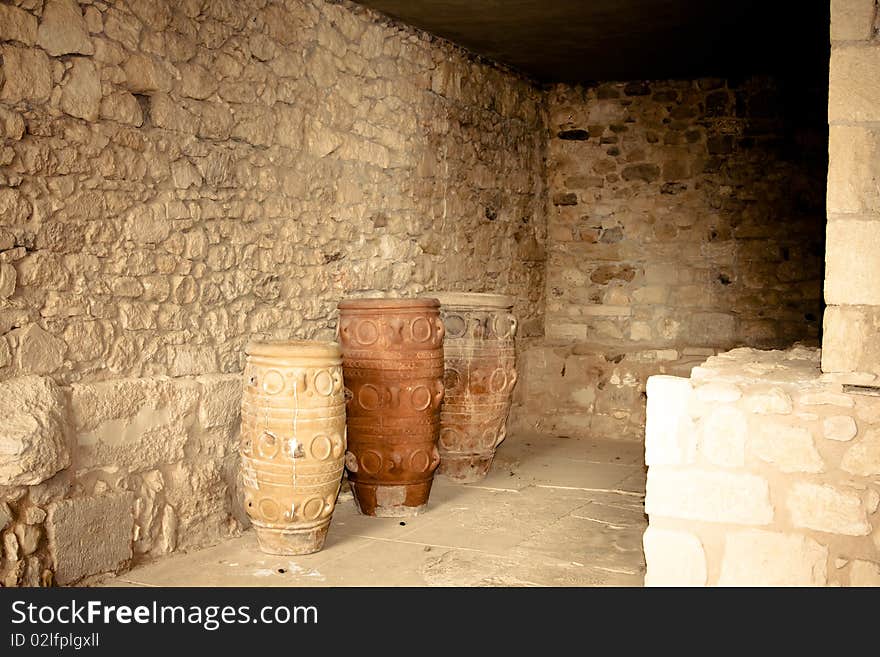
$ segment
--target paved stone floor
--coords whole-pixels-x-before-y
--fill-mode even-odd
[[[254,532],[199,551],[175,555],[139,567],[102,583],[116,586],[641,586],[645,567],[640,538],[647,524],[643,509],[645,478],[642,444],[626,442],[519,436],[511,436],[500,448],[490,475],[482,483],[460,486],[437,477],[427,511],[421,516],[403,519],[382,519],[359,516],[349,492],[341,495],[323,551],[302,557],[277,557],[259,553]]]

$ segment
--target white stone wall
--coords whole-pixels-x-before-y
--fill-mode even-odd
[[[825,291],[827,306],[824,318],[822,369],[827,372],[850,373],[848,379],[855,383],[874,384],[880,380],[880,343],[876,338],[880,317],[880,252],[875,246],[880,243],[880,80],[880,38],[877,7],[875,0],[831,0],[831,49],[829,107],[829,159],[827,209],[828,214]]]
[[[5,585],[67,584],[147,558],[212,542],[238,532],[247,521],[238,506],[236,488],[240,377],[245,342],[254,337],[322,339],[334,336],[337,300],[349,294],[373,291],[409,297],[440,288],[500,292],[516,295],[522,338],[542,334],[545,219],[543,93],[528,81],[419,31],[397,25],[353,3],[318,0],[17,0],[0,3],[0,474],[0,581]]]
[[[880,586],[880,396],[842,393],[842,385],[819,371],[819,350],[798,346],[788,351],[762,351],[740,348],[712,358],[694,370],[690,379],[660,375],[649,378],[646,442],[647,484],[646,509],[650,521],[644,539],[647,568],[645,585],[724,586],[823,585]]]

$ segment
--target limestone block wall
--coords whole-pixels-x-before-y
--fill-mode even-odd
[[[374,291],[411,296],[440,288],[514,294],[523,340],[543,333],[545,211],[543,95],[530,82],[417,30],[405,28],[351,3],[319,0],[13,0],[3,0],[0,7],[0,495],[1,579],[6,584],[68,583],[145,558],[216,540],[242,527],[235,500],[238,387],[244,346],[249,338],[328,338],[334,335],[337,301],[345,295]]]
[[[814,88],[801,81],[755,78],[746,80],[644,81],[602,84],[591,88],[558,86],[548,94],[548,192],[551,203],[548,219],[546,342],[527,354],[529,372],[537,368],[542,374],[524,383],[517,420],[543,431],[641,439],[643,435],[645,380],[656,372],[683,375],[708,356],[735,346],[780,347],[802,340],[817,343],[822,313],[825,151],[824,81],[813,79]]]
[[[880,586],[880,396],[846,393],[841,383],[819,372],[819,350],[799,346],[787,351],[760,351],[743,347],[709,359],[689,377],[656,376],[649,378],[646,453],[648,468],[646,508],[650,524],[643,538],[647,567],[645,585],[805,585]]]
[[[853,383],[875,384],[880,374],[880,347],[876,338],[880,317],[880,253],[875,246],[880,243],[880,93],[880,25],[875,0],[833,0],[831,4],[831,53],[828,120],[830,125],[827,209],[828,213],[825,296],[828,305],[824,319],[822,369],[827,372],[850,373]]]

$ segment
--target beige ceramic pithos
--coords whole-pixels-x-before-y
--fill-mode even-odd
[[[486,476],[494,457],[496,448],[506,438],[506,424],[516,379],[514,339],[518,322],[511,312],[516,299],[504,295],[448,292],[434,294],[441,301],[441,316],[445,329],[445,396],[441,411],[441,429],[439,443],[441,459],[438,472],[455,481],[463,483],[478,481]]]
[[[340,346],[334,342],[289,341],[285,342],[254,342],[247,346],[242,405],[241,458],[246,510],[254,524],[261,549],[270,554],[307,554],[321,549],[330,523],[341,481],[346,447],[345,407]]]

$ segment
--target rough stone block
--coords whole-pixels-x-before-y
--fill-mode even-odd
[[[687,411],[693,391],[689,379],[670,376],[651,376],[647,382],[647,413],[645,443],[645,457],[647,465],[678,465],[693,462],[694,456],[694,428]]]
[[[54,563],[56,579],[62,585],[74,583],[85,577],[101,573],[115,571],[124,565],[132,556],[133,517],[132,508],[134,497],[129,491],[98,496],[67,499],[50,505],[46,524],[50,553]]]
[[[838,441],[849,441],[857,435],[858,430],[855,420],[850,416],[838,415],[836,416],[828,417],[823,420],[823,434],[826,439]]]
[[[90,55],[94,53],[94,48],[91,42],[85,20],[79,5],[75,0],[49,0],[44,7],[37,35],[37,44],[51,55],[56,56],[75,53]]]
[[[798,534],[785,534],[760,530],[735,531],[726,536],[718,585],[724,586],[822,586],[827,584],[827,569],[828,549],[812,539]]]
[[[754,525],[765,525],[772,522],[774,513],[769,496],[769,487],[767,481],[757,475],[693,469],[679,470],[662,467],[649,468],[647,481],[646,512],[650,515],[654,515],[712,522]]]
[[[844,305],[880,305],[880,253],[872,249],[864,249],[865,245],[880,244],[880,221],[848,220],[830,220],[827,226],[825,296],[827,304]]]
[[[829,213],[853,213],[860,214],[880,212],[880,131],[856,126],[831,126],[829,141],[829,165],[827,185],[827,209]]]
[[[829,99],[829,122],[846,121],[864,122],[871,121],[880,121],[880,45],[872,45],[832,48],[830,68]]]
[[[880,429],[871,429],[856,443],[849,448],[844,455],[841,462],[841,468],[851,474],[861,476],[873,476],[880,475]]]
[[[745,444],[748,431],[748,424],[745,414],[737,408],[724,406],[718,406],[699,421],[699,450],[701,454],[709,463],[724,467],[742,467],[745,462]]]
[[[815,473],[823,471],[824,467],[823,461],[814,444],[812,433],[808,428],[762,418],[753,421],[753,431],[749,441],[750,452],[763,461],[773,464],[784,472],[802,472]]]
[[[69,72],[69,76],[62,88],[61,101],[61,109],[67,114],[90,121],[98,120],[102,93],[100,77],[96,68],[90,59],[81,57],[72,58],[73,64]]]
[[[25,48],[11,45],[2,45],[0,49],[0,59],[3,63],[2,71],[5,76],[5,81],[0,90],[0,100],[7,101],[14,104],[23,100],[35,102],[44,102],[48,100],[52,90],[52,83],[51,64],[46,54],[38,49]]]
[[[875,338],[880,327],[880,309],[872,306],[843,306],[829,305],[825,310],[822,355],[822,372],[863,372],[880,374],[880,342]],[[853,404],[851,397],[848,404]]]
[[[726,383],[707,383],[696,388],[696,398],[702,402],[714,402],[729,403],[737,401],[742,395],[740,388],[734,384]]]
[[[854,560],[850,566],[849,579],[849,585],[859,587],[880,587],[880,564],[872,561]]]
[[[37,29],[37,20],[33,15],[21,9],[5,4],[0,4],[0,41],[17,41],[29,46],[34,45],[36,39]]]
[[[200,424],[206,428],[230,425],[238,421],[240,417],[241,409],[242,380],[240,375],[210,375],[197,378],[202,387],[201,401],[198,414]]]
[[[842,534],[854,536],[863,536],[870,533],[871,527],[861,498],[856,490],[804,482],[797,482],[792,486],[787,498],[787,505],[793,525],[834,534]]]
[[[792,400],[789,394],[784,390],[778,387],[774,387],[767,390],[750,392],[745,399],[745,407],[750,413],[759,414],[787,414],[791,413],[793,406]]]
[[[831,41],[866,40],[870,38],[873,28],[875,0],[831,0]]]
[[[34,376],[12,378],[0,384],[0,485],[32,485],[39,484],[70,464],[70,456],[65,435],[65,401],[62,392],[50,379]]]
[[[643,537],[643,543],[647,568],[644,582],[645,586],[705,586],[707,579],[706,557],[700,538],[689,532],[661,529],[649,526]]]

